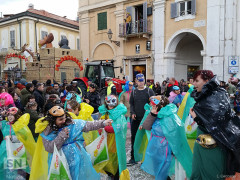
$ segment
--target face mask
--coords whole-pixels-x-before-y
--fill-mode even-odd
[[[155,98],[151,98],[150,101],[151,105],[158,105],[160,102],[161,101]]]
[[[115,107],[117,104],[117,98],[115,96],[111,95],[109,96],[107,96],[105,100],[105,101],[108,106]]]

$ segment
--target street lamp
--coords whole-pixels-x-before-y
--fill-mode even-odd
[[[116,41],[112,40],[111,41],[112,37],[113,34],[111,29],[109,29],[107,33],[108,35],[109,40],[114,43],[118,46],[120,47],[120,41]]]

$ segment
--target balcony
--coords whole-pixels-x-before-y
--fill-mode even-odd
[[[124,23],[119,24],[119,37],[126,38],[131,37],[142,36],[146,38],[150,38],[149,37],[152,33],[151,28],[152,22],[150,20],[146,20],[140,19],[142,20],[135,21],[128,24]]]

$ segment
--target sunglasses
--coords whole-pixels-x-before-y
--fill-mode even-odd
[[[128,86],[134,86],[132,85],[128,84],[130,85]]]

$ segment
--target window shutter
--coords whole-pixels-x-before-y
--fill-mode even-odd
[[[143,5],[143,32],[147,32],[147,2],[144,2]]]
[[[80,50],[80,39],[77,39],[77,50]]]
[[[98,13],[98,30],[108,29],[107,28],[107,12],[102,12],[104,13]]]
[[[171,3],[171,18],[175,18],[178,17],[178,11],[177,7],[179,7],[177,5],[179,4],[175,3]]]
[[[194,15],[196,14],[196,0],[191,0],[191,14]]]

